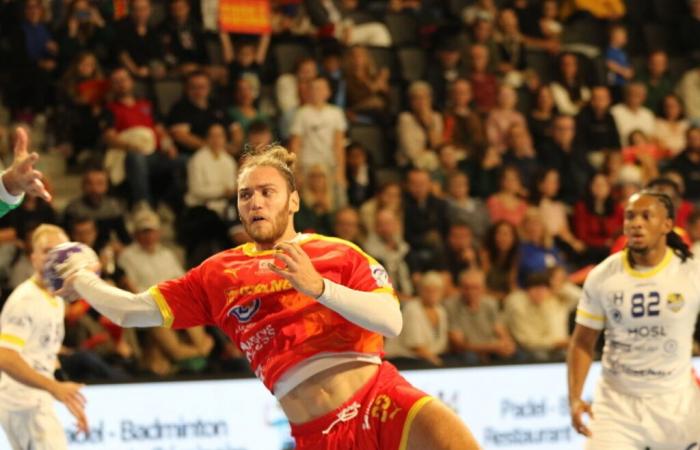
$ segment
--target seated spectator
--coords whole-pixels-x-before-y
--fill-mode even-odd
[[[342,0],[338,2],[320,2],[325,11],[327,22],[320,24],[323,28],[329,28],[328,35],[332,36],[341,43],[348,46],[358,45],[380,47],[390,47],[392,43],[391,36],[388,29],[385,24],[379,21],[371,20],[361,20],[359,22],[354,14],[358,9],[362,13],[362,8],[359,1],[355,0]]]
[[[150,0],[131,0],[128,16],[118,21],[115,25],[116,48],[120,65],[124,65],[132,76],[141,79],[152,78],[159,79],[164,77],[166,73],[163,57],[163,49],[156,29],[150,22],[152,12]]]
[[[429,170],[433,170],[437,168],[438,163],[435,151],[442,142],[443,138],[443,124],[442,115],[432,108],[432,91],[430,85],[423,81],[414,81],[410,86],[408,92],[410,104],[410,110],[399,114],[397,127],[398,147],[397,159],[401,165],[410,165]]]
[[[694,204],[683,198],[685,191],[684,181],[680,174],[671,170],[666,170],[661,177],[652,180],[644,187],[666,194],[672,200],[675,212],[675,228],[684,230],[688,229],[689,218],[692,214],[695,208]],[[677,233],[684,238],[685,231]]]
[[[681,19],[679,29],[680,27],[680,40],[684,53],[689,54],[697,61],[700,56],[700,44],[698,41],[698,36],[700,36],[700,0],[691,0],[688,2],[689,8],[689,14],[684,14]]]
[[[466,25],[470,26],[474,24],[479,20],[483,20],[493,22],[496,20],[498,13],[498,8],[496,4],[493,0],[479,0],[471,5],[464,8],[461,13],[462,20]]]
[[[386,340],[386,355],[388,359],[399,358],[421,361],[427,365],[438,367],[443,365],[442,355],[448,351],[448,321],[447,314],[442,304],[445,291],[445,283],[442,275],[437,272],[427,272],[421,276],[418,288],[418,298],[405,303],[402,311],[403,319],[403,328],[401,334],[396,338]]]
[[[377,212],[381,209],[389,209],[396,217],[399,223],[400,234],[403,236],[403,224],[404,218],[402,198],[402,191],[400,183],[393,181],[388,181],[381,185],[376,193],[373,197],[362,204],[360,208],[360,214],[363,228],[367,230],[375,230],[375,219]]]
[[[485,131],[482,119],[476,112],[471,110],[472,96],[472,85],[467,79],[459,78],[450,84],[447,102],[447,108],[443,114],[444,120],[444,124],[443,137],[445,142],[466,149],[468,158],[475,158],[482,150],[486,144],[486,140]]]
[[[443,196],[447,185],[447,179],[453,172],[465,170],[468,174],[471,168],[467,161],[463,160],[464,151],[450,144],[441,144],[438,148],[436,152],[438,160],[438,166],[435,170],[431,171],[431,177],[433,181],[433,189],[435,194],[439,196]]]
[[[301,200],[300,210],[295,216],[295,227],[301,231],[314,232],[328,235],[332,230],[332,217],[337,210],[345,205],[344,193],[330,181],[330,176],[323,164],[317,164],[309,167],[299,191]]]
[[[478,248],[478,244],[471,229],[467,224],[457,222],[450,224],[445,242],[445,261],[447,270],[450,272],[454,285],[458,283],[459,274],[468,269],[478,269],[480,266]]]
[[[405,259],[409,251],[409,246],[403,238],[401,231],[401,224],[394,211],[388,208],[384,208],[376,211],[374,223],[375,227],[370,230],[363,246],[366,251],[380,262],[386,269],[393,286],[401,302],[415,295],[410,271]]]
[[[268,117],[255,106],[256,99],[253,87],[252,82],[248,76],[244,76],[235,81],[234,103],[228,110],[228,120],[232,125],[232,141],[231,150],[234,155],[239,155],[242,150],[247,138],[248,131],[251,123],[255,121],[267,121]]]
[[[365,47],[355,46],[347,50],[344,61],[344,71],[346,83],[347,109],[355,115],[367,116],[381,124],[385,123],[388,106],[390,88],[389,83],[390,73],[387,67],[378,68],[371,55]]]
[[[247,143],[245,147],[256,148],[272,144],[273,140],[273,136],[271,128],[267,122],[259,121],[254,121],[249,126]]]
[[[455,39],[449,38],[441,38],[436,46],[433,58],[431,58],[426,71],[425,79],[431,86],[434,98],[434,102],[438,109],[442,110],[449,105],[449,88],[459,79],[464,79],[466,72],[462,60],[459,46]],[[469,94],[470,99],[464,104],[468,109],[468,104],[471,99],[471,90]]]
[[[623,25],[617,24],[610,27],[609,38],[609,44],[605,52],[605,63],[608,70],[607,75],[607,83],[610,87],[612,91],[613,97],[616,101],[620,99],[621,89],[634,77],[634,70],[627,54],[624,49],[628,41],[627,29]]]
[[[586,105],[590,98],[590,91],[586,83],[580,70],[577,56],[573,53],[562,53],[559,57],[558,73],[555,81],[550,84],[555,104],[559,113],[574,116]]]
[[[131,238],[126,228],[124,220],[126,212],[121,204],[114,198],[107,194],[109,185],[108,176],[105,170],[101,168],[89,168],[83,173],[82,182],[82,195],[69,202],[64,212],[64,223],[67,224],[66,229],[77,218],[90,218],[96,222],[98,230],[98,236],[94,247],[102,248],[115,237],[122,244],[127,244],[131,242]]]
[[[493,360],[500,361],[509,360],[516,356],[517,347],[500,314],[498,301],[486,293],[486,279],[483,271],[476,269],[471,269],[461,273],[458,280],[459,294],[445,301],[445,307],[449,320],[449,337],[451,353],[456,355],[458,360],[462,362],[472,362],[476,361],[487,364]]]
[[[448,220],[452,223],[464,223],[468,225],[478,242],[482,240],[486,232],[490,225],[488,210],[482,200],[470,196],[469,178],[464,172],[455,171],[448,176],[446,193],[445,198],[448,204]]]
[[[516,110],[517,98],[517,94],[513,88],[507,85],[503,85],[499,88],[497,104],[489,113],[486,122],[486,132],[489,145],[494,147],[498,152],[504,152],[508,146],[508,133],[513,126],[520,125],[526,127],[527,123],[524,117],[520,112]]]
[[[257,98],[261,85],[262,66],[265,62],[270,44],[271,38],[270,34],[263,34],[258,38],[254,39],[249,36],[243,37],[234,44],[231,39],[229,33],[220,33],[224,63],[228,64],[229,77],[231,81],[235,81],[246,75],[252,80],[253,85]]]
[[[520,229],[521,240],[519,252],[518,282],[522,287],[531,274],[542,272],[555,266],[563,264],[563,259],[560,250],[556,247],[553,236],[549,232],[538,209],[534,208],[530,208],[526,213]]]
[[[113,38],[112,33],[97,7],[87,0],[72,0],[68,7],[65,22],[58,30],[57,37],[60,53],[59,57],[61,65],[64,68],[80,54],[87,52],[94,54],[101,63],[109,63],[111,46]]]
[[[505,320],[509,329],[518,345],[534,360],[542,361],[563,359],[568,346],[569,338],[568,334],[562,334],[562,330],[566,330],[566,321],[562,319],[562,310],[564,306],[555,298],[550,287],[548,274],[544,273],[533,273],[527,279],[524,285],[525,290],[517,290],[508,295],[505,301]]]
[[[490,227],[481,247],[480,256],[481,265],[486,277],[486,284],[490,292],[500,300],[508,293],[517,288],[517,271],[519,264],[519,240],[517,228],[509,222],[502,220],[495,223]]]
[[[343,68],[342,59],[343,51],[338,45],[329,45],[322,50],[321,63],[321,74],[328,79],[331,87],[331,94],[330,103],[345,109],[347,105],[347,82]]]
[[[668,69],[668,56],[666,52],[662,50],[655,50],[648,54],[646,69],[641,71],[637,76],[637,80],[645,85],[647,92],[645,106],[653,112],[657,114],[663,111],[662,101],[665,97],[673,92],[674,84]]]
[[[132,205],[146,204],[155,207],[160,199],[167,200],[174,211],[180,211],[184,186],[185,158],[177,150],[162,124],[157,122],[154,107],[149,100],[135,97],[134,82],[129,72],[124,68],[116,68],[110,76],[113,98],[106,106],[107,115],[104,121],[104,138],[109,148],[125,153],[124,162],[127,175],[125,179],[130,191],[130,200]],[[150,184],[155,179],[159,180],[159,184]]]
[[[489,197],[486,204],[492,224],[501,220],[505,220],[518,227],[523,219],[528,208],[526,203],[522,196],[525,191],[520,179],[520,175],[517,169],[511,166],[504,166],[501,172],[499,180],[500,187],[499,191]]]
[[[551,88],[547,85],[542,85],[536,92],[535,103],[527,118],[527,122],[530,134],[536,145],[539,145],[551,137],[552,133],[551,127],[554,120],[558,113],[554,100]]]
[[[291,134],[289,148],[297,156],[302,173],[308,172],[313,165],[322,164],[328,171],[328,182],[331,190],[340,187],[344,189],[346,185],[345,174],[345,152],[344,143],[347,124],[343,111],[336,106],[329,104],[330,86],[327,79],[320,77],[312,81],[311,103],[303,106],[296,111],[290,130]]]
[[[511,9],[506,8],[500,11],[498,17],[498,32],[496,39],[500,58],[499,71],[503,78],[504,83],[516,88],[520,87],[524,83],[523,72],[527,67],[527,60],[526,53],[525,38],[521,32],[516,13]]]
[[[333,216],[333,234],[334,236],[359,245],[364,241],[364,231],[361,227],[359,214],[356,209],[350,206],[345,206],[338,209]]]
[[[631,132],[635,130],[639,130],[649,137],[655,134],[655,121],[654,114],[647,108],[643,106],[646,98],[646,87],[642,84],[637,82],[633,82],[625,85],[624,96],[624,103],[619,103],[612,107],[610,111],[614,118],[621,142],[623,146],[629,144],[628,138]]]
[[[689,121],[696,126],[700,125],[700,93],[697,88],[700,83],[700,67],[696,67],[685,72],[676,88],[676,92],[679,97],[683,99],[686,115]],[[700,0],[693,0],[697,3],[700,3]]]
[[[629,144],[622,149],[622,157],[625,164],[638,166],[642,174],[642,179],[644,183],[658,176],[658,163],[668,157],[669,153],[661,147],[641,130],[633,130],[628,139]]]
[[[583,199],[577,202],[575,206],[573,219],[575,235],[585,244],[592,263],[598,263],[610,254],[610,249],[617,235],[621,232],[623,219],[623,211],[622,206],[614,201],[611,192],[612,188],[607,176],[602,173],[597,173],[591,179]]]
[[[294,72],[280,75],[275,82],[275,96],[280,116],[285,116],[300,107],[301,103],[299,90],[301,85],[305,83],[309,83],[319,76],[316,61],[310,57],[304,57],[298,61]]]
[[[539,166],[536,150],[531,136],[526,127],[521,124],[516,124],[511,127],[508,134],[508,149],[505,153],[502,158],[504,164],[516,167],[518,169],[523,185],[528,186],[532,185],[533,179]]]
[[[472,86],[474,94],[474,102],[479,113],[486,114],[496,105],[498,94],[498,82],[495,75],[489,68],[489,53],[487,48],[483,45],[471,45],[470,50],[471,74],[469,80]]]
[[[611,98],[609,89],[605,86],[594,86],[591,90],[591,100],[589,104],[582,109],[576,118],[576,133],[577,139],[583,151],[587,154],[591,152],[599,152],[609,150],[617,150],[621,148],[621,142],[615,119],[611,113]]]
[[[366,150],[359,143],[351,143],[346,149],[346,167],[347,193],[348,203],[354,207],[358,208],[365,202],[374,196],[376,189],[376,173],[372,163]]]
[[[558,43],[561,35],[564,30],[564,26],[560,19],[558,0],[544,0],[542,3],[541,15],[539,19],[539,30],[543,38],[552,43]]]
[[[655,136],[661,149],[665,150],[673,157],[679,154],[686,146],[686,134],[690,124],[684,117],[683,105],[679,97],[672,93],[667,94],[661,101],[661,114],[656,118],[655,125]]]
[[[206,145],[205,138],[210,126],[216,123],[228,125],[224,110],[211,99],[211,80],[205,72],[192,72],[187,76],[185,84],[185,95],[173,105],[168,115],[167,122],[170,132],[179,152],[185,155],[191,156],[198,149]],[[229,126],[229,131],[233,134],[233,129]]]

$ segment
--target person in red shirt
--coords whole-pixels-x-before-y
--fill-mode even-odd
[[[382,361],[384,336],[398,336],[402,325],[399,304],[385,269],[351,242],[315,234],[299,234],[294,230],[293,216],[299,209],[299,198],[294,177],[294,156],[283,147],[275,146],[250,152],[244,159],[238,179],[238,207],[242,223],[253,242],[214,255],[179,279],[163,282],[140,294],[132,294],[107,285],[87,268],[65,267],[65,287],[61,292],[64,298],[84,298],[102,314],[121,326],[160,326],[183,328],[198,325],[215,325],[225,331],[246,356],[257,376],[276,397],[290,422],[297,450],[425,450],[460,450],[477,449],[478,445],[465,425],[442,403],[410,385],[391,364]]]

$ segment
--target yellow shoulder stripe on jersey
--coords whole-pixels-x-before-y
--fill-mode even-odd
[[[20,347],[24,347],[25,343],[25,340],[13,335],[2,333],[4,334],[0,334],[0,341],[4,341]]]
[[[666,254],[661,262],[654,267],[649,270],[645,271],[638,271],[629,265],[628,252],[626,248],[622,254],[624,270],[630,275],[637,278],[647,278],[651,277],[655,275],[665,268],[671,261],[674,255],[673,251],[668,247]]]
[[[412,424],[419,411],[429,402],[434,398],[430,396],[425,396],[420,399],[415,403],[411,407],[408,413],[404,424],[400,443],[399,450],[406,450],[407,448],[409,435]]]
[[[602,316],[595,315],[588,312],[578,307],[577,311],[577,315],[588,319],[604,322],[605,318]]]
[[[268,250],[264,250],[258,251],[254,242],[249,242],[235,248],[240,248],[243,253],[247,256],[251,257],[260,256],[271,255],[277,251],[273,249]]]
[[[163,321],[163,327],[168,328],[172,327],[174,316],[170,307],[165,298],[157,286],[152,286],[148,291],[152,296],[156,302],[161,314]]]
[[[327,236],[318,234],[313,234],[310,238],[341,244],[347,246],[358,252],[360,254],[367,259],[370,265],[378,265],[379,263],[374,258],[363,251],[360,247],[353,243],[349,241],[340,238]]]

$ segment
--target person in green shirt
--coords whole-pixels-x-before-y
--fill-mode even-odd
[[[2,217],[21,203],[25,193],[38,196],[48,201],[51,201],[51,196],[41,181],[42,174],[33,167],[39,157],[37,153],[28,153],[28,136],[25,129],[18,127],[16,130],[16,141],[14,151],[14,159],[11,166],[0,174],[0,217]]]

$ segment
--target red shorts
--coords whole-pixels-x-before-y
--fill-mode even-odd
[[[405,450],[411,424],[417,413],[432,397],[410,385],[398,372],[392,364],[385,362],[379,368],[377,374],[340,407],[321,417],[300,425],[292,424],[291,431],[296,443],[296,450]]]

